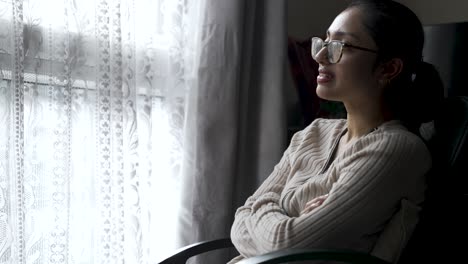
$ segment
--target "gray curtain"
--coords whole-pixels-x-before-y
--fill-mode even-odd
[[[286,21],[286,0],[207,0],[206,5],[201,12],[204,18],[203,29],[201,35],[201,54],[197,82],[189,95],[185,125],[184,157],[181,177],[183,184],[179,229],[180,246],[209,239],[228,237],[235,211],[269,174],[282,155],[287,143],[284,86],[287,44]],[[193,262],[202,263],[226,263],[236,252],[214,254]]]

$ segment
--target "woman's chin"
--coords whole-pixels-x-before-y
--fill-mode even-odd
[[[330,87],[326,86],[327,85],[318,84],[316,88],[316,93],[319,98],[327,100],[331,100],[332,96],[333,97],[331,93]]]

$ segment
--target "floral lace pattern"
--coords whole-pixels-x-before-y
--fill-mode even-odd
[[[195,0],[113,0],[88,1],[17,0],[13,1],[0,1],[0,193],[0,263],[152,263],[174,246],[163,233],[174,231],[164,222],[158,202],[164,195],[178,191],[175,186],[180,168],[186,97],[195,72],[197,38],[192,35],[199,23],[198,11],[202,2]],[[164,214],[171,214],[169,207]]]

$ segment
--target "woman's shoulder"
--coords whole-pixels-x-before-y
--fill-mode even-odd
[[[303,131],[305,132],[317,130],[331,130],[329,129],[336,130],[342,130],[346,125],[346,119],[335,119],[317,118],[310,124],[306,127],[305,127]]]
[[[330,118],[317,118],[310,124],[313,125],[318,126],[326,124],[346,124],[346,119]]]
[[[390,150],[394,152],[404,153],[409,151],[411,152],[415,151],[419,153],[430,153],[426,145],[421,137],[411,132],[397,120],[393,120],[385,123],[380,126],[373,132],[369,134],[369,137],[367,137],[367,142],[370,147],[378,147]]]
[[[398,120],[393,120],[386,122],[378,127],[376,128],[377,134],[382,134],[386,139],[391,140],[402,141],[400,140],[412,142],[419,144],[420,143],[424,144],[421,138],[417,135],[412,132],[411,132]]]
[[[346,124],[346,119],[333,119],[317,118],[308,125],[303,129],[299,131],[293,136],[293,140],[300,140],[310,138],[325,138],[340,132],[345,128]]]

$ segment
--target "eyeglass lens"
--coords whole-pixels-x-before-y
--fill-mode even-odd
[[[316,59],[317,54],[321,51],[325,44],[327,48],[327,53],[328,59],[330,63],[336,63],[339,61],[341,54],[342,45],[340,42],[332,41],[326,44],[325,43],[322,39],[318,38],[313,38],[312,41],[311,51],[312,55],[313,58]]]

